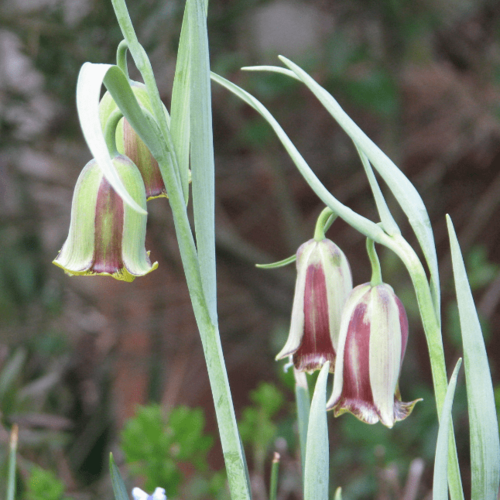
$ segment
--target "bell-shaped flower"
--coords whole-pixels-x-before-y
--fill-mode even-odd
[[[138,167],[144,182],[146,190],[146,198],[149,200],[160,197],[167,197],[166,189],[161,174],[158,163],[155,159],[146,145],[128,122],[126,118],[122,118],[119,122],[116,131],[116,145],[119,153],[124,155],[131,159]],[[101,100],[99,107],[101,125],[104,131],[107,120],[110,116],[118,107],[109,92],[106,92]],[[145,85],[138,82],[131,82],[132,90],[140,105],[152,113],[152,109]]]
[[[310,372],[321,368],[326,361],[330,361],[332,367],[334,366],[338,342],[341,314],[346,299],[352,288],[352,279],[349,264],[344,254],[336,244],[326,238],[319,241],[312,239],[305,243],[298,249],[296,262],[297,270],[297,276],[289,336],[285,345],[276,358],[277,360],[293,355],[294,366],[297,370]]]
[[[367,282],[354,288],[348,298],[344,308],[340,330],[338,354],[335,370],[333,392],[327,404],[327,409],[333,409],[336,417],[348,411],[364,422],[373,424],[379,421],[390,429],[398,421],[407,417],[418,400],[408,403],[401,402],[398,384],[399,374],[404,356],[408,337],[408,323],[404,306],[395,294],[391,286],[383,283],[374,286]]]
[[[148,253],[145,249],[145,240],[147,216],[137,212],[126,204],[109,184],[95,160],[91,160],[83,169],[76,184],[73,196],[69,234],[67,239],[53,263],[62,268],[70,275],[109,275],[119,280],[133,281],[135,277],[144,275],[157,268],[157,263],[151,264]],[[141,176],[135,164],[127,157],[118,154],[112,161],[126,189],[132,197],[142,208],[146,209],[145,191]]]

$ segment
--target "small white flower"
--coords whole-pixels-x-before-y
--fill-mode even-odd
[[[139,488],[135,487],[132,491],[132,495],[134,498],[134,500],[167,500],[166,494],[164,489],[159,487],[155,489],[154,494],[150,495]]]

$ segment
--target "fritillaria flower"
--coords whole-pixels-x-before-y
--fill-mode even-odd
[[[159,166],[157,162],[146,145],[131,126],[126,118],[122,118],[118,124],[116,131],[116,145],[119,153],[124,155],[131,159],[138,167],[144,182],[146,193],[146,197],[148,201],[155,198],[167,196],[166,189],[160,171]],[[99,107],[100,113],[101,124],[104,130],[108,118],[118,107],[109,92],[106,92],[101,100]],[[145,85],[138,82],[131,82],[132,89],[140,105],[150,112],[152,111],[148,94]]]
[[[405,352],[408,335],[408,323],[404,306],[395,294],[391,286],[383,283],[373,286],[370,282],[354,288],[348,298],[344,308],[340,330],[339,343],[332,395],[327,404],[327,409],[333,409],[336,417],[348,411],[364,422],[373,424],[379,421],[390,429],[398,421],[407,417],[418,400],[408,403],[401,402],[398,386],[399,374]]]
[[[62,268],[70,275],[109,275],[119,280],[133,281],[135,277],[144,275],[157,268],[157,263],[152,265],[145,249],[145,240],[147,216],[137,212],[124,203],[108,182],[95,160],[91,160],[83,169],[76,184],[72,201],[71,220],[68,238],[53,263]],[[144,186],[138,169],[130,159],[119,154],[112,160],[123,183],[130,195],[142,208],[146,209],[146,200]]]
[[[290,330],[287,342],[276,358],[277,360],[293,355],[293,361],[297,370],[310,372],[321,368],[326,361],[330,361],[332,367],[334,366],[338,342],[341,313],[348,294],[352,288],[352,279],[349,264],[344,254],[337,245],[327,239],[318,240],[312,239],[305,243],[298,249],[296,262],[297,270],[297,278],[294,297]]]

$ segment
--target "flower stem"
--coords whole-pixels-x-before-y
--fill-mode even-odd
[[[118,46],[116,55],[117,65],[123,72],[127,77],[129,79],[127,64],[127,59],[128,45],[126,40],[122,40]]]
[[[6,500],[14,500],[16,491],[16,457],[18,441],[18,425],[14,424],[12,428],[10,439],[10,447],[8,465],[8,476],[7,485]]]
[[[276,500],[277,498],[278,481],[278,477],[280,457],[279,453],[275,452],[272,462],[271,474],[270,489],[269,500]]]
[[[401,235],[396,234],[392,236],[387,235],[379,240],[399,256],[405,265],[410,275],[415,291],[424,330],[428,346],[438,418],[440,418],[447,389],[447,376],[441,328],[437,317],[427,276],[420,260],[414,250]],[[463,491],[460,474],[455,437],[452,424],[451,423],[448,462],[448,469],[450,496],[452,500],[464,500]]]
[[[224,358],[217,324],[212,321],[203,289],[198,255],[188,217],[178,169],[177,160],[157,87],[150,62],[144,50],[138,41],[124,0],[111,0],[122,32],[135,62],[145,81],[155,118],[158,123],[167,147],[171,154],[172,163],[162,160],[158,162],[165,185],[167,189],[183,266],[195,316],[203,347],[214,403],[232,500],[250,500],[250,494],[243,449],[240,440]]]
[[[119,121],[123,118],[123,114],[120,109],[116,109],[116,110],[112,112],[105,124],[104,136],[105,140],[109,153],[112,158],[118,154],[116,143],[116,131]]]
[[[315,228],[314,237],[315,241],[320,241],[325,239],[325,233],[331,225],[337,216],[329,207],[325,207],[322,211],[318,217]]]
[[[305,466],[305,459],[307,439],[307,434],[310,406],[310,399],[306,373],[304,372],[300,372],[293,368],[295,381],[295,392],[297,411],[297,418],[299,437],[302,471],[302,475],[304,474]]]
[[[372,286],[376,286],[382,284],[382,276],[380,262],[377,254],[375,248],[375,242],[371,238],[367,238],[366,245],[367,251],[370,261],[372,270],[371,283]]]

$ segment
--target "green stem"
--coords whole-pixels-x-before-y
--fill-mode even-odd
[[[116,109],[116,110],[112,112],[107,121],[105,126],[104,135],[105,140],[109,153],[112,158],[118,155],[116,143],[116,129],[120,121],[123,117],[123,114],[120,109]]]
[[[276,500],[277,498],[278,481],[278,477],[280,457],[279,453],[275,452],[272,462],[271,474],[270,489],[269,500]]]
[[[118,46],[116,55],[117,65],[120,68],[130,81],[128,73],[127,63],[127,59],[128,45],[126,40],[122,40]]]
[[[325,207],[322,211],[318,217],[315,228],[314,237],[315,240],[318,241],[325,239],[325,233],[331,225],[336,218],[336,214],[328,207]]]
[[[18,439],[18,427],[15,423],[12,428],[10,440],[10,451],[9,455],[8,476],[7,485],[6,500],[15,500],[16,484],[16,479],[15,475],[16,469],[16,458]]]
[[[297,418],[299,435],[300,451],[301,455],[302,475],[304,474],[305,466],[307,435],[310,407],[310,398],[306,373],[297,371],[294,367],[295,387],[295,393],[297,409]]]
[[[432,377],[437,408],[438,419],[440,418],[448,385],[441,328],[437,317],[427,276],[420,260],[414,250],[401,235],[396,234],[392,236],[385,235],[378,241],[395,252],[401,259],[405,265],[410,275],[415,291],[428,347],[431,366]],[[451,424],[448,463],[448,470],[450,495],[452,500],[464,500],[463,491],[460,474],[454,430]]]
[[[375,242],[371,238],[367,238],[366,245],[367,251],[370,261],[372,270],[371,283],[372,286],[376,286],[382,284],[382,276],[380,262],[377,254],[375,248]]]
[[[188,217],[176,159],[162,104],[149,60],[135,34],[124,0],[112,0],[116,16],[135,62],[144,79],[154,112],[154,116],[159,125],[168,148],[172,155],[173,167],[166,161],[159,161],[160,169],[168,194],[183,266],[197,324],[202,342],[214,403],[232,500],[250,500],[250,493],[244,457],[235,416],[231,393],[217,325],[212,322],[203,289],[197,252]]]

